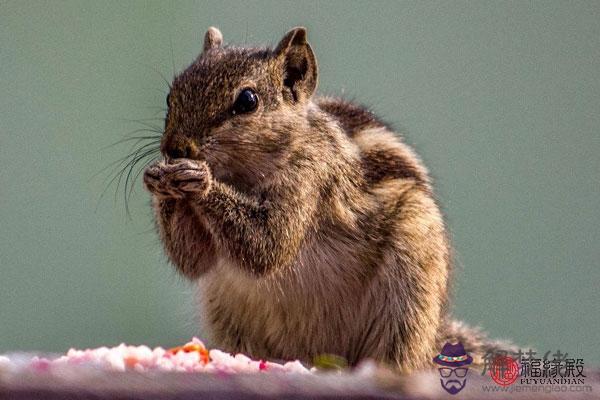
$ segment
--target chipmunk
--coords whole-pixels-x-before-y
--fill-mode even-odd
[[[352,366],[367,358],[390,364],[404,373],[433,366],[432,359],[446,341],[461,341],[478,363],[484,352],[497,345],[478,331],[453,320],[448,316],[448,295],[451,272],[451,252],[443,218],[433,194],[428,171],[410,147],[371,111],[341,99],[315,96],[318,76],[317,61],[302,26],[289,31],[274,48],[224,46],[221,32],[212,26],[205,34],[203,52],[187,69],[175,77],[167,99],[168,107],[160,148],[164,159],[145,169],[143,182],[151,194],[159,233],[170,260],[185,277],[198,282],[200,305],[214,343],[229,352],[242,352],[257,358],[310,360],[325,352],[345,357]]]

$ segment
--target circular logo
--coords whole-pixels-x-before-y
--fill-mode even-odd
[[[506,386],[510,385],[515,382],[518,376],[519,372],[519,368],[518,364],[515,360],[510,357],[506,356],[498,356],[493,359],[489,371],[490,375],[494,381],[498,384],[502,386]]]

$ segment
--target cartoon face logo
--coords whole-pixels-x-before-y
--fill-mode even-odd
[[[457,368],[443,367],[439,367],[438,370],[440,374],[441,378],[441,385],[447,392],[451,394],[455,394],[461,391],[464,387],[466,383],[466,376],[468,372],[468,368],[463,367]]]
[[[460,342],[456,344],[445,343],[440,354],[432,360],[439,365],[438,370],[440,374],[440,381],[442,388],[452,395],[454,395],[461,391],[466,385],[466,378],[468,374],[468,365],[472,363],[472,357],[465,352],[463,345]]]

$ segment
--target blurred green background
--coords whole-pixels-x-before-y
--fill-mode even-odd
[[[471,323],[483,325],[494,337],[510,338],[524,346],[533,345],[542,351],[559,349],[599,365],[600,291],[600,2],[526,1],[505,2],[481,1],[341,2],[174,2],[94,1],[62,2],[0,1],[0,352],[19,349],[61,351],[69,348],[129,343],[171,346],[201,333],[194,318],[193,286],[176,275],[165,259],[153,227],[148,196],[138,180],[130,205],[131,221],[126,216],[122,192],[115,198],[113,185],[101,199],[109,171],[93,176],[128,151],[128,145],[103,148],[142,126],[126,120],[161,117],[167,88],[160,74],[170,77],[198,56],[206,27],[219,26],[227,42],[275,44],[291,26],[306,25],[320,65],[320,93],[344,95],[369,105],[401,131],[422,156],[436,180],[438,196],[446,214],[456,252],[455,315]]]

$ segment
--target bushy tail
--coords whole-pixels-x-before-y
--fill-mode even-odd
[[[462,343],[467,353],[473,357],[473,366],[478,367],[483,365],[486,354],[493,354],[501,351],[512,352],[517,350],[515,345],[508,341],[490,339],[480,328],[469,326],[461,321],[449,320],[446,324],[446,326],[441,335],[439,347],[441,349],[446,342],[454,343],[458,342]]]

